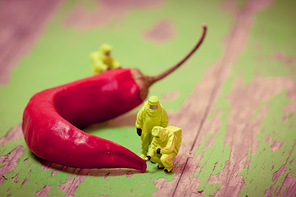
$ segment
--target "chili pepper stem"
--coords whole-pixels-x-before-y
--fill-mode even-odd
[[[140,70],[136,69],[131,69],[132,76],[135,81],[138,85],[140,90],[140,98],[143,100],[145,100],[148,94],[148,90],[150,86],[154,84],[156,82],[164,78],[170,74],[178,68],[195,52],[199,47],[203,41],[206,34],[207,29],[207,25],[205,23],[203,26],[203,32],[198,42],[192,50],[179,62],[175,65],[158,75],[154,76],[146,76],[141,73]]]
[[[156,82],[164,78],[168,75],[170,74],[178,68],[194,53],[199,47],[203,41],[206,34],[207,26],[206,24],[203,24],[203,32],[198,42],[195,46],[182,60],[172,67],[168,69],[160,74],[156,76],[146,76],[148,81],[148,87],[149,87]]]

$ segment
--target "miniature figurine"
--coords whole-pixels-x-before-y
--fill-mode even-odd
[[[167,127],[168,123],[168,118],[167,114],[165,110],[159,102],[159,100],[157,96],[151,96],[148,101],[145,102],[144,105],[138,113],[137,115],[137,119],[135,125],[137,129],[137,134],[142,137],[141,138],[141,158],[144,159],[146,158],[148,150],[148,148],[152,140],[152,138],[151,131],[154,126],[158,126]]]
[[[93,74],[97,74],[101,72],[105,71],[109,69],[113,69],[118,68],[120,67],[120,63],[118,61],[111,57],[110,53],[111,53],[112,48],[111,46],[107,44],[103,44],[99,50],[91,53],[90,56],[91,61],[92,65]]]
[[[182,129],[177,127],[171,126],[164,128],[159,126],[155,126],[152,130],[152,134],[153,138],[148,152],[148,156],[144,159],[147,161],[151,160],[150,161],[158,164],[157,168],[160,169],[164,169],[165,173],[170,173],[173,169],[174,165],[173,164],[173,159],[177,154],[180,148],[181,143],[182,139]]]

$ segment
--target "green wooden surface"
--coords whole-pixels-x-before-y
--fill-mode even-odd
[[[135,5],[134,1],[113,1],[117,4],[105,3],[108,1],[64,1],[48,6],[44,1],[40,1],[40,8],[43,12],[25,12],[14,17],[8,25],[9,14],[4,15],[4,6],[18,13],[18,6],[24,10],[31,10],[36,2],[33,0],[21,5],[16,2],[12,5],[6,1],[0,2],[0,36],[0,77],[1,81],[0,90],[0,190],[1,196],[87,196],[266,196],[296,196],[296,173],[295,154],[296,135],[295,130],[296,92],[296,41],[295,2],[291,0],[283,2],[267,0],[231,1],[214,0],[209,2],[199,1],[154,0]],[[208,25],[208,33],[202,46],[186,64],[171,75],[151,87],[149,95],[158,95],[171,120],[169,125],[181,127],[183,131],[183,139],[180,151],[174,161],[175,169],[170,175],[156,169],[156,165],[148,163],[147,171],[143,174],[131,169],[79,169],[67,167],[41,160],[32,154],[27,147],[22,136],[20,124],[23,110],[32,95],[38,91],[86,77],[91,75],[89,53],[97,49],[104,42],[110,43],[113,47],[113,56],[121,62],[124,67],[137,67],[145,74],[151,75],[157,74],[180,60],[193,46],[200,36],[203,22]],[[115,141],[140,155],[140,139],[136,134],[134,124],[138,108],[123,116],[85,129],[88,133]],[[20,24],[30,24],[19,28]]]

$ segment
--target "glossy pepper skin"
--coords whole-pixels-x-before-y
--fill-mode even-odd
[[[134,108],[143,102],[139,95],[139,88],[132,77],[130,69],[116,69],[60,86],[45,90],[34,95],[30,100],[24,111],[22,127],[25,140],[30,150],[41,158],[64,165],[85,168],[133,168],[145,173],[146,167],[145,161],[126,148],[111,141],[85,133],[78,127],[85,127],[91,124],[108,120],[116,117]]]

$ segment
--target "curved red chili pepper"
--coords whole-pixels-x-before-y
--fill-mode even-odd
[[[136,69],[120,69],[112,70],[90,77],[39,92],[32,97],[24,110],[22,127],[26,143],[31,151],[41,158],[63,165],[84,168],[133,168],[145,173],[146,167],[145,161],[126,148],[111,141],[85,133],[78,127],[85,127],[91,124],[105,121],[116,117],[134,108],[144,101],[148,93],[148,87],[158,80],[164,77],[180,66],[198,47],[201,43],[206,33],[206,26],[204,26],[204,31],[200,40],[193,50],[180,62],[172,68],[158,76],[154,77],[144,76]]]
[[[126,69],[116,69],[91,77],[53,88],[45,90],[36,94],[32,97],[24,111],[23,120],[23,131],[25,139],[30,150],[40,157],[47,160],[69,166],[85,168],[104,168],[117,167],[138,169],[143,173],[146,168],[146,162],[129,150],[111,141],[94,136],[84,132],[77,128],[86,126],[97,122],[101,122],[115,117],[134,108],[142,102],[139,96],[139,88],[132,78],[130,70]]]

